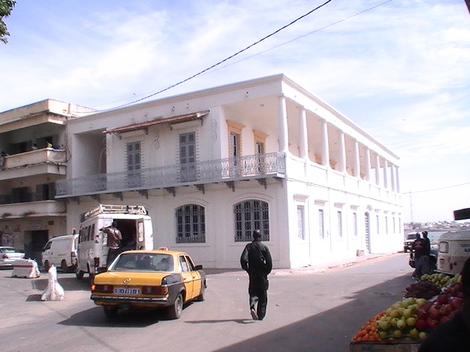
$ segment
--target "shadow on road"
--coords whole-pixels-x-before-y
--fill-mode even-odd
[[[125,327],[144,328],[146,327],[167,319],[163,310],[137,311],[131,311],[121,312],[114,318],[108,318],[104,315],[102,307],[95,307],[82,311],[59,323],[60,325],[75,326],[100,327],[118,327],[120,328]]]
[[[160,322],[161,321],[169,321],[165,308],[153,309],[120,310],[116,316],[112,318],[107,318],[104,313],[102,307],[97,306],[75,314],[69,318],[59,323],[60,325],[95,327],[139,327],[143,328]],[[183,310],[188,309],[194,302],[190,302],[183,307]]]
[[[74,276],[66,277],[61,277],[58,274],[58,281],[65,291],[89,291],[90,287],[89,280],[85,279],[81,280],[76,279]],[[48,282],[48,277],[47,275],[43,278],[35,279],[32,283],[33,288],[39,290],[43,290],[47,288]]]
[[[371,318],[381,311],[386,309],[396,302],[402,299],[406,288],[412,281],[409,275],[404,275],[375,286],[359,291],[346,298],[351,300],[350,302],[292,324],[227,347],[215,351],[220,352],[257,351],[265,350],[269,347],[269,352],[302,351],[311,351],[332,352],[349,351],[349,346],[352,336]],[[338,335],[336,326],[349,326],[349,333],[345,335]],[[191,321],[190,324],[206,323],[211,324],[224,321]],[[263,322],[252,321],[257,324],[263,324]]]

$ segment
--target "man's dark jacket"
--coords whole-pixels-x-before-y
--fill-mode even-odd
[[[266,277],[271,272],[272,268],[272,258],[269,250],[267,246],[263,244],[260,240],[253,240],[252,242],[246,245],[240,259],[241,267],[251,275],[249,276],[259,276]]]

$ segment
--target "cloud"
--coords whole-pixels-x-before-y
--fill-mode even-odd
[[[470,166],[463,162],[470,152],[468,140],[470,107],[469,97],[470,25],[468,11],[461,0],[413,0],[385,2],[381,0],[334,1],[257,45],[203,74],[152,98],[158,98],[274,74],[283,73],[337,109],[400,157],[401,183],[408,191],[436,185],[459,183],[470,174]],[[33,2],[18,3],[7,23],[12,34],[8,44],[0,50],[0,59],[3,64],[0,111],[28,104],[46,98],[52,98],[101,109],[121,105],[152,94],[196,74],[261,39],[324,2],[300,0],[247,1],[146,1],[132,2],[117,0],[62,2],[43,0],[40,5]],[[451,207],[460,201],[455,194],[443,203]],[[422,206],[432,212],[426,202],[414,206],[415,211]],[[415,175],[417,170],[426,170],[426,177]]]

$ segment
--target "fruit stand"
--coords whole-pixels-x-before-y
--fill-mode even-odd
[[[400,301],[396,302],[389,308],[379,313],[364,324],[354,336],[350,344],[350,352],[417,352],[421,343],[435,327],[451,319],[460,309],[463,303],[463,294],[460,274],[453,276],[440,273],[436,273],[422,276],[420,280],[407,287],[405,297]]]

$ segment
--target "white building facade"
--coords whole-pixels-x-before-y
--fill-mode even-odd
[[[67,228],[78,227],[79,214],[100,204],[125,204],[146,206],[153,220],[155,246],[163,246],[189,252],[197,262],[211,268],[238,268],[241,252],[255,228],[261,230],[264,241],[270,248],[276,268],[294,268],[320,264],[365,254],[398,251],[402,248],[403,234],[401,195],[399,188],[398,157],[333,108],[282,74],[157,100],[86,116],[68,122],[67,127],[71,155],[67,169],[67,178],[56,182],[56,199],[67,199]]]

